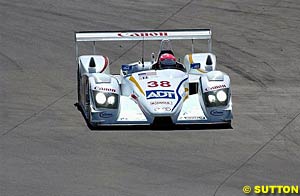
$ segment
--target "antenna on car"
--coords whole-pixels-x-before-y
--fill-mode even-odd
[[[93,50],[94,56],[96,53],[96,43],[97,42],[93,41]]]
[[[143,35],[142,48],[142,66],[144,70],[144,37]]]
[[[194,39],[192,39],[192,53],[194,53]]]

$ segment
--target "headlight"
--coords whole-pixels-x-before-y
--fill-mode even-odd
[[[222,90],[221,90],[217,92],[216,96],[218,100],[218,101],[222,102],[226,101],[227,97],[227,94]]]
[[[216,102],[216,96],[214,95],[208,95],[208,100],[211,104],[212,103]]]
[[[107,99],[104,93],[100,92],[99,92],[97,93],[96,94],[95,99],[98,104],[104,104],[105,103]]]
[[[115,96],[109,96],[107,100],[107,103],[111,105],[113,105],[115,102],[115,98],[116,100]]]
[[[228,98],[230,93],[229,88],[226,88],[218,90],[214,91],[210,91],[205,93],[203,93],[203,98],[204,102],[207,107],[212,107],[225,106],[227,105],[229,100]]]
[[[105,92],[93,91],[94,102],[97,109],[98,108],[110,108],[114,109],[118,108],[119,102],[119,95],[114,93]]]

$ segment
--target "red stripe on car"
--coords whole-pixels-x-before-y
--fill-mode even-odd
[[[99,72],[102,73],[107,67],[109,62],[108,61],[108,57],[104,56],[103,56],[105,63],[104,61],[104,66],[102,70]]]

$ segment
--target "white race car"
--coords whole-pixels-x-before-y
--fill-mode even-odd
[[[120,31],[98,32],[75,32],[76,54],[76,59],[78,66],[78,104],[90,126],[95,127],[103,125],[147,125],[164,124],[169,123],[174,125],[187,124],[222,124],[230,126],[232,118],[232,107],[230,83],[230,79],[228,75],[220,71],[216,71],[216,56],[211,52],[212,48],[211,39],[212,34],[210,29],[185,29],[181,30],[164,30],[134,31],[118,32]],[[156,58],[153,52],[150,56],[150,60],[138,59],[134,62],[127,62],[120,66],[120,74],[115,75],[110,73],[110,66],[108,57],[94,54],[88,55],[79,55],[79,46],[78,42],[93,42],[95,47],[95,42],[100,41],[138,41],[143,42],[151,40],[161,40],[159,53]],[[192,52],[184,55],[182,63],[177,61],[171,46],[171,40],[190,40],[192,44]],[[207,52],[201,53],[194,53],[194,47],[193,40],[201,39],[208,40],[208,48]]]

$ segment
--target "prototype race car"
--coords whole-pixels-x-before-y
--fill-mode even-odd
[[[212,52],[212,47],[211,38],[212,34],[210,29],[185,29],[181,30],[170,30],[128,31],[124,32],[120,31],[98,32],[75,32],[76,55],[76,59],[78,66],[77,76],[78,88],[78,104],[90,126],[94,127],[104,125],[152,125],[156,123],[187,124],[223,124],[230,125],[232,118],[232,107],[230,83],[230,79],[228,75],[220,71],[216,71],[216,57]],[[149,61],[144,61],[144,59],[137,59],[136,62],[126,62],[120,66],[120,74],[115,75],[110,73],[110,64],[107,56],[93,54],[89,55],[79,55],[78,42],[93,42],[95,47],[95,42],[100,41],[139,41],[143,42],[151,40],[161,40],[160,49],[156,59],[152,53]],[[183,63],[177,61],[171,46],[171,40],[192,40],[192,53],[187,53],[183,58]],[[194,53],[194,49],[193,40],[201,39],[208,40],[208,48],[207,52],[201,53]]]

